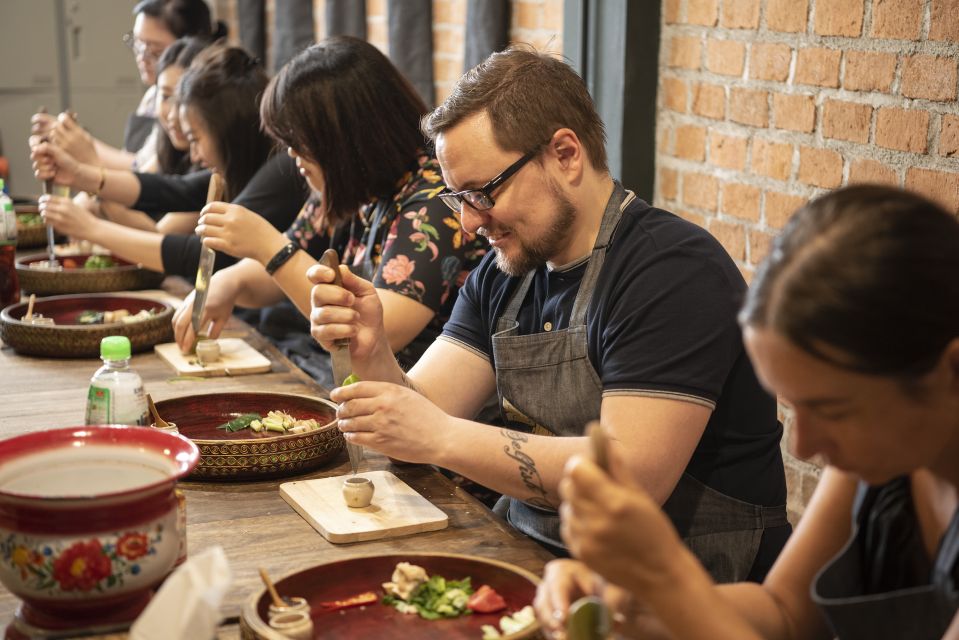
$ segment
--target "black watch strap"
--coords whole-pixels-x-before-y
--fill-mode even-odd
[[[295,254],[300,248],[295,242],[289,242],[274,255],[265,266],[266,272],[271,276]]]

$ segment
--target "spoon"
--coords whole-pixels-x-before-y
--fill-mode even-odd
[[[264,568],[260,567],[259,572],[260,576],[268,591],[269,592],[274,605],[279,608],[288,606],[286,604],[279,595],[275,587]]]
[[[33,316],[33,310],[36,298],[36,294],[31,294],[29,298],[28,305],[26,313],[23,317],[23,321],[30,321]]]
[[[176,427],[168,423],[161,418],[158,412],[150,394],[146,394],[149,409],[154,419],[156,428],[163,429],[171,429]]]

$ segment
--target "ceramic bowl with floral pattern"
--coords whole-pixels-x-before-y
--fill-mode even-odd
[[[178,560],[185,537],[178,516],[179,503],[175,494],[176,481],[191,472],[200,457],[197,447],[186,438],[144,427],[98,426],[50,430],[26,434],[0,442],[0,583],[24,601],[17,618],[29,626],[45,630],[86,629],[133,620],[148,602],[155,587],[164,579]]]

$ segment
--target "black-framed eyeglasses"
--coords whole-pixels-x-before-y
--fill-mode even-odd
[[[496,204],[492,193],[540,152],[540,148],[524,155],[480,188],[463,190],[458,192],[452,192],[448,188],[438,194],[441,200],[456,213],[461,213],[464,201],[477,210],[488,210]]]
[[[150,48],[142,41],[136,38],[131,30],[122,36],[123,43],[133,52],[135,56],[141,56],[146,60],[156,62],[162,56],[164,49]]]

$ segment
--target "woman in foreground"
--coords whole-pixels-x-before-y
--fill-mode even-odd
[[[764,385],[794,410],[792,452],[803,459],[819,455],[827,466],[802,520],[763,584],[715,585],[684,546],[659,508],[640,490],[619,481],[614,460],[612,478],[587,459],[571,459],[563,486],[564,537],[578,561],[559,561],[549,564],[535,604],[539,618],[559,638],[569,603],[587,593],[601,591],[626,619],[629,637],[722,638],[959,638],[959,513],[956,508],[959,483],[959,254],[959,222],[940,207],[916,195],[880,186],[859,186],[840,190],[809,203],[793,216],[755,278],[740,316],[748,352]]]

